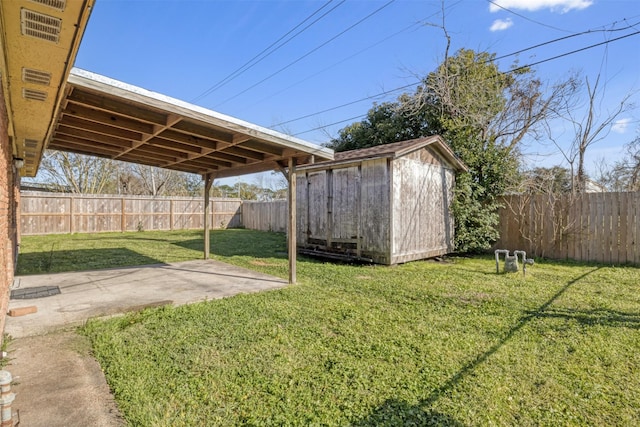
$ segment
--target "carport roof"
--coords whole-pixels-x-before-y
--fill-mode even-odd
[[[65,94],[47,148],[97,156],[204,175],[210,174],[216,177],[225,177],[271,170],[286,167],[287,159],[293,158],[297,164],[334,159],[332,150],[189,103],[90,72],[73,68],[68,78]]]

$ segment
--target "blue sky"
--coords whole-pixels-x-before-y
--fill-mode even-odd
[[[418,82],[418,78],[433,70],[443,58],[445,43],[441,26],[443,18],[441,1],[385,0],[252,1],[246,0],[97,0],[89,22],[75,63],[78,67],[187,101],[254,123],[286,132],[319,144],[327,142],[338,130],[365,113],[373,103],[395,99],[401,92],[392,90]],[[593,81],[600,72],[605,90],[600,106],[603,116],[630,92],[640,105],[640,34],[630,35],[640,30],[640,0],[495,0],[495,4],[482,0],[447,0],[444,5],[445,23],[452,40],[452,52],[463,47],[505,55],[545,42],[588,30],[592,32],[504,58],[498,62],[506,70],[515,59],[522,65],[540,61],[622,36],[628,37],[537,65],[533,68],[542,80],[551,82],[566,78],[571,71],[579,71]],[[640,114],[636,111],[624,114],[607,139],[592,146],[588,161],[590,169],[599,158],[611,160],[619,157],[623,145],[638,135]],[[530,142],[525,149],[530,166],[547,166],[560,163],[563,158],[552,145]],[[274,46],[301,30],[300,34],[231,80],[227,78],[304,21],[304,23]],[[554,129],[563,147],[568,143],[572,133],[557,122]]]

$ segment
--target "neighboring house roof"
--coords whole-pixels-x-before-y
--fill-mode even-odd
[[[467,166],[455,155],[451,149],[441,137],[436,135],[427,137],[387,144],[379,145],[372,147],[335,153],[333,161],[321,162],[310,165],[301,166],[300,169],[319,168],[368,159],[383,158],[398,158],[428,146],[433,149],[448,163],[455,169],[460,171],[464,171],[468,170]]]
[[[606,187],[588,178],[585,182],[585,192],[590,193],[605,192],[607,191]]]

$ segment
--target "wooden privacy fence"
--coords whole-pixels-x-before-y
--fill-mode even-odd
[[[570,259],[615,264],[640,264],[640,192],[623,193],[589,193],[578,195],[512,195],[503,198],[505,207],[500,210],[500,239],[494,247],[512,250],[524,250],[530,255],[559,259]],[[194,229],[203,229],[204,202],[201,198],[158,198],[134,196],[75,195],[51,193],[23,192],[21,198],[21,234],[82,233],[117,231]],[[244,227],[264,231],[287,232],[287,202],[283,200],[265,202],[243,201],[238,199],[212,198],[212,228]]]
[[[242,205],[243,219],[243,226],[248,229],[277,232],[287,232],[288,207],[287,200],[261,201],[244,201]]]
[[[588,193],[577,195],[517,195],[504,197],[504,208],[500,210],[500,239],[494,247],[512,250],[525,250],[528,254],[555,259],[570,259],[615,264],[640,264],[640,192],[623,192],[621,193]]]
[[[128,196],[89,195],[50,193],[23,192],[21,196],[21,213],[20,220],[21,234],[26,235],[72,233],[83,233],[154,230],[199,229],[204,228],[204,202],[202,198],[193,198]],[[229,228],[242,226],[242,203],[240,199],[214,198],[212,202],[212,215],[211,220],[212,228]]]

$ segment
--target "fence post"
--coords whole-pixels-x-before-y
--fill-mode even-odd
[[[75,197],[71,196],[69,198],[70,202],[69,215],[69,224],[70,222],[69,230],[70,234],[73,234],[74,230],[74,224],[73,226],[74,218],[74,198]]]
[[[174,200],[172,199],[170,199],[170,230],[173,231],[174,229]]]
[[[123,196],[121,199],[121,232],[125,232],[126,230],[126,226],[125,207],[125,199]]]

